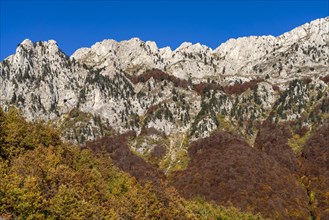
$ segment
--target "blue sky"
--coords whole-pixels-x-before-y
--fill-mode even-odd
[[[36,41],[54,39],[65,53],[70,55],[77,49],[81,47],[89,47],[98,41],[105,39],[125,40],[134,37],[138,37],[144,41],[151,40],[155,41],[159,47],[169,46],[173,49],[177,48],[182,42],[187,41],[194,43],[199,42],[208,46],[215,48],[230,38],[254,35],[272,35],[277,36],[298,26],[315,19],[328,16],[329,5],[327,0],[304,0],[300,1],[294,0],[244,0],[217,0],[191,1],[185,0],[149,1],[131,1],[97,0],[93,1],[61,0],[48,1],[44,0],[1,0],[0,31],[1,38],[0,45],[0,60],[14,53],[17,45],[27,38]]]

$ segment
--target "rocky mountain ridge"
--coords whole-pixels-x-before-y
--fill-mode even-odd
[[[281,63],[284,65],[293,64],[293,69],[284,71],[289,72],[295,72],[296,64],[309,60],[308,56],[313,56],[317,57],[316,64],[326,66],[328,38],[328,18],[323,18],[303,25],[291,31],[277,37],[269,36],[260,36],[243,37],[236,39],[231,39],[224,43],[214,50],[204,45],[185,42],[173,51],[168,47],[158,49],[155,42],[150,41],[144,42],[136,38],[127,41],[117,42],[113,40],[106,40],[97,43],[90,48],[83,48],[76,51],[71,57],[83,63],[89,64],[98,68],[109,67],[109,72],[113,72],[113,67],[117,67],[121,70],[134,74],[140,74],[149,69],[155,68],[164,70],[168,73],[180,78],[204,79],[208,77],[212,77],[223,82],[233,80],[233,84],[236,76],[246,80],[268,74],[271,77],[275,78],[277,67],[265,72],[256,67],[262,63],[280,59],[283,54],[293,59],[287,63]],[[312,46],[316,48],[319,47],[320,51],[311,51]],[[287,76],[282,75],[278,78],[287,78]],[[310,68],[315,62],[309,62]]]
[[[272,36],[238,38],[229,40],[214,50],[199,44],[184,43],[173,52],[169,47],[158,49],[154,41],[144,42],[136,38],[127,41],[117,42],[113,40],[105,40],[94,45],[90,48],[80,48],[70,58],[59,49],[55,41],[33,43],[29,40],[25,40],[18,46],[15,54],[10,56],[0,63],[1,83],[0,103],[3,108],[14,105],[20,108],[28,119],[41,119],[53,121],[62,128],[67,139],[80,142],[104,135],[110,127],[120,133],[131,129],[139,133],[144,129],[153,128],[168,135],[180,133],[193,139],[206,136],[226,122],[230,124],[252,139],[255,133],[255,124],[249,120],[266,120],[271,110],[287,103],[279,103],[281,94],[287,91],[291,96],[299,96],[308,106],[310,98],[321,93],[319,100],[328,93],[328,86],[323,78],[327,77],[329,58],[329,37],[328,33],[329,17],[310,22],[276,38]],[[286,106],[279,109],[283,120],[299,118],[306,107],[299,104],[297,111]],[[316,101],[307,108],[312,108]],[[306,85],[305,80],[311,81]]]

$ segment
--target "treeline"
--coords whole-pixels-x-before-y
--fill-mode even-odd
[[[242,213],[233,208],[223,208],[207,202],[202,199],[185,200],[181,198],[173,187],[163,185],[160,192],[152,182],[140,183],[133,177],[119,169],[112,160],[109,152],[101,149],[97,151],[70,145],[62,142],[60,136],[60,132],[54,129],[49,125],[39,122],[30,123],[25,121],[18,111],[12,108],[6,114],[0,109],[0,218],[5,219],[260,219],[260,217]]]

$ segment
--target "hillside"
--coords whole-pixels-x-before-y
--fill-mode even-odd
[[[217,218],[224,219],[261,219],[260,217],[242,213],[233,208],[225,208],[200,200],[185,200],[180,197],[175,189],[159,182],[146,181],[140,184],[136,179],[116,166],[119,158],[113,156],[104,149],[97,148],[98,152],[94,153],[88,148],[83,148],[66,144],[60,141],[59,132],[42,123],[27,123],[16,109],[10,109],[8,113],[4,113],[0,109],[0,219],[7,219],[213,219]],[[136,167],[136,169],[146,170],[151,168]],[[121,157],[126,163],[128,158]],[[144,163],[140,161],[134,164]],[[118,164],[120,168],[124,164]]]

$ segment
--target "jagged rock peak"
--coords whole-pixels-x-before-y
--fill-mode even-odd
[[[203,52],[207,52],[207,51],[211,52],[212,50],[211,48],[205,45],[203,45],[199,43],[193,44],[190,42],[184,42],[175,50],[174,51],[175,53],[180,52],[192,53]]]
[[[52,39],[47,41],[39,41],[34,44],[30,39],[26,39],[22,41],[17,47],[22,46],[26,49],[31,49],[36,46],[40,45],[49,46],[55,46],[59,47],[58,46],[56,41]]]
[[[329,15],[328,17],[322,18],[317,19],[305,24],[295,28],[294,29],[279,36],[277,38],[278,41],[285,41],[287,45],[289,42],[290,44],[294,43],[300,39],[305,38],[309,38],[312,42],[314,41],[318,43],[322,43],[324,39],[325,40],[329,43],[329,38],[327,37],[323,37],[324,35],[328,35],[329,33]]]
[[[16,50],[16,54],[21,54],[27,51],[36,50],[40,50],[36,48],[38,48],[42,47],[46,50],[42,50],[43,52],[48,51],[49,54],[53,54],[59,52],[60,50],[55,40],[41,41],[34,43],[29,39],[25,39],[19,44]]]
[[[26,39],[22,41],[23,42],[18,45],[21,46],[25,48],[26,49],[32,49],[33,47],[33,43],[30,39]]]

